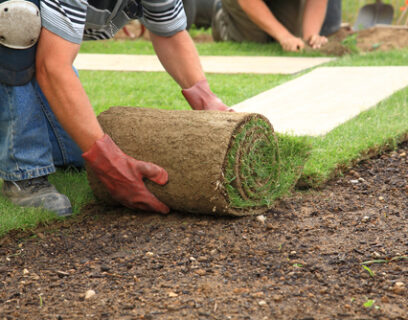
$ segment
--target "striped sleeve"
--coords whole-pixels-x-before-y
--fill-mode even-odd
[[[42,25],[43,27],[68,41],[78,44],[82,42],[84,28],[86,19],[87,9],[87,0],[41,0],[41,11]]]
[[[182,0],[142,0],[143,10],[143,16],[140,20],[146,27],[150,31],[161,36],[171,36],[178,32],[186,29],[187,21],[183,6]]]

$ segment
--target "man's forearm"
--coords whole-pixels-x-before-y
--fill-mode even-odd
[[[311,36],[320,34],[320,31],[323,24],[326,13],[328,0],[307,0],[305,4],[303,20],[303,39],[308,40]]]
[[[95,141],[103,136],[103,132],[97,120],[87,95],[73,69],[72,68],[72,63],[78,51],[79,46],[66,41],[54,34],[43,28],[37,50],[36,67],[36,78],[58,120],[63,127],[84,152],[92,146]]]
[[[166,70],[180,86],[183,89],[189,88],[201,80],[205,79],[205,77],[201,64],[198,53],[190,36],[187,31],[181,31],[170,37],[164,37],[153,34],[151,34],[151,38],[154,48],[159,59]]]

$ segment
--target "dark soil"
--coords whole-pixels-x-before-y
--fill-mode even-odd
[[[408,28],[404,27],[399,28],[395,26],[385,26],[381,27],[375,27],[368,29],[354,32],[348,27],[341,28],[339,31],[329,37],[329,42],[320,49],[320,52],[330,55],[340,56],[351,53],[356,50],[359,52],[386,51],[396,49],[400,49],[408,47]]]
[[[220,218],[173,213],[167,216],[134,212],[124,209],[115,209],[94,205],[87,207],[80,216],[24,234],[20,233],[10,234],[0,240],[0,319],[311,319],[408,319],[408,184],[408,144],[404,143],[397,151],[361,163],[345,176],[329,183],[323,190],[296,194],[278,203],[275,209],[260,217]],[[370,260],[377,260],[364,269],[362,263]]]

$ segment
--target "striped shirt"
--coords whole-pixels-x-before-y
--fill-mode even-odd
[[[41,8],[42,24],[46,29],[71,42],[79,44],[84,40],[95,40],[112,38],[117,31],[130,21],[129,17],[120,9],[113,18],[109,10],[96,9],[88,5],[88,0],[41,0]],[[143,7],[143,16],[140,20],[150,32],[163,36],[170,36],[186,28],[186,18],[183,6],[182,0],[141,0]],[[121,1],[112,0],[112,5],[123,7],[127,2],[127,0]]]

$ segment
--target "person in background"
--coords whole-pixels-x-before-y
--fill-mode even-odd
[[[251,42],[266,43],[272,41],[277,41],[285,51],[300,51],[307,45],[314,49],[318,49],[328,41],[327,36],[339,30],[341,23],[341,0],[215,0],[212,22],[212,33],[215,41],[231,41],[242,42],[247,41]]]

